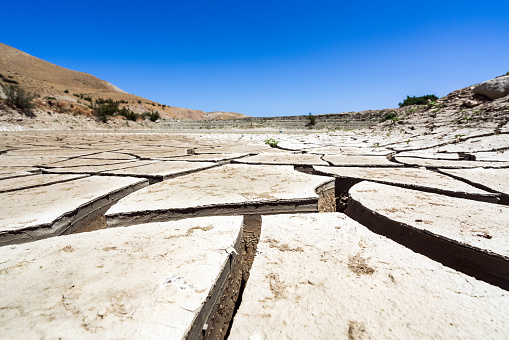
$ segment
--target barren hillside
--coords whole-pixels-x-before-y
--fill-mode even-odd
[[[149,111],[158,111],[163,118],[191,119],[196,120],[209,119],[203,111],[164,105],[135,95],[129,94],[112,84],[87,73],[74,71],[58,66],[35,57],[7,45],[0,43],[0,83],[17,85],[31,92],[36,92],[42,99],[37,103],[39,108],[45,111],[51,111],[55,110],[55,104],[59,104],[59,113],[82,114],[91,114],[86,107],[98,98],[109,99],[120,102],[134,112],[139,114]],[[229,115],[229,117],[238,118],[244,115]],[[50,98],[50,103],[43,98]],[[225,119],[220,117],[212,119]]]

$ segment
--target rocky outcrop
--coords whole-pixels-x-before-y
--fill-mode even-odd
[[[509,75],[506,75],[489,80],[482,83],[473,88],[473,93],[476,94],[483,95],[491,99],[496,99],[504,97],[509,95]]]

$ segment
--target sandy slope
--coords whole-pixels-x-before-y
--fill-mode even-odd
[[[74,94],[85,94],[92,99],[101,98],[109,98],[119,101],[126,101],[131,110],[138,113],[153,110],[158,110],[163,118],[195,119],[194,120],[208,119],[204,111],[163,105],[152,101],[126,92],[112,84],[87,73],[70,70],[53,64],[30,55],[7,45],[0,43],[0,83],[7,84],[6,80],[16,82],[23,88],[29,91],[38,93],[41,97],[54,97],[59,101],[71,103],[75,106],[82,106],[86,112],[86,106],[90,103],[73,95]],[[44,102],[40,102],[39,106],[47,106],[41,109],[55,111]],[[234,114],[231,118],[243,116]],[[220,117],[214,119],[224,119]]]

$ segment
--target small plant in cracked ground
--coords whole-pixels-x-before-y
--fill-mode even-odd
[[[277,147],[277,146],[279,142],[279,141],[272,138],[271,138],[264,140],[265,144],[266,144],[273,148]]]

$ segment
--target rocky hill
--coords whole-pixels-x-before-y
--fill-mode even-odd
[[[434,102],[430,101],[425,105],[419,105],[409,106],[393,110],[395,114],[387,117],[385,124],[389,126],[394,125],[405,126],[409,128],[418,127],[423,127],[431,131],[438,128],[447,127],[466,127],[470,126],[492,128],[497,131],[508,124],[509,120],[509,75],[503,75],[482,83],[466,87],[452,92]],[[392,110],[386,110],[389,115]]]
[[[84,115],[93,116],[88,106],[100,98],[121,102],[121,107],[126,107],[133,112],[139,114],[149,111],[158,111],[162,118],[187,119],[197,120],[208,119],[229,119],[222,116],[212,118],[202,111],[164,105],[126,92],[112,84],[87,73],[70,70],[53,64],[30,55],[7,45],[0,43],[0,84],[6,85],[10,84],[17,85],[28,91],[37,93],[39,98],[36,102],[38,108],[46,112]],[[245,116],[240,114],[231,114],[227,117],[239,118]]]

